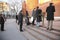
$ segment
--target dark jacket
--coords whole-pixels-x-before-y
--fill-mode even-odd
[[[18,20],[18,15],[16,15],[16,20]]]
[[[46,10],[47,14],[47,20],[54,20],[54,16],[55,8],[54,6],[49,6],[49,8],[48,6]]]
[[[42,21],[42,17],[41,19],[42,13],[41,15],[42,11],[41,9],[37,9],[36,12],[37,22],[38,22]]]
[[[18,17],[18,19],[19,23],[23,22],[23,16],[22,11],[20,11]]]
[[[4,24],[4,19],[1,15],[0,18],[0,24]]]
[[[36,16],[36,11],[34,10],[33,9],[32,14],[32,15],[35,20]]]

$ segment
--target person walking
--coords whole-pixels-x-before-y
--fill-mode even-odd
[[[0,14],[0,19],[1,31],[4,31],[4,18],[2,14]]]
[[[47,16],[48,26],[47,31],[48,29],[51,30],[52,29],[54,18],[55,6],[54,7],[53,3],[49,3],[51,4],[47,7],[46,12],[47,12]]]
[[[37,7],[36,11],[36,15],[37,21],[36,19],[37,25],[35,25],[39,27],[40,25],[41,20],[42,22],[42,16],[41,18],[42,14],[41,15],[42,11],[43,10],[39,9],[39,7]]]
[[[34,24],[36,17],[36,9],[34,8],[32,12],[32,15],[33,19],[32,24],[35,25],[35,22]]]
[[[27,9],[26,11],[26,17],[25,21],[27,25],[30,25],[29,19],[29,15]]]
[[[23,29],[22,31],[23,19],[23,14],[22,9],[19,13],[18,17],[18,21],[20,25],[20,30],[22,33]]]

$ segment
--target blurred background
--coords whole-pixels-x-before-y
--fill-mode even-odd
[[[9,16],[13,17],[17,14],[18,14],[21,9],[26,10],[28,11],[30,16],[31,16],[32,10],[38,6],[42,9],[43,12],[46,12],[46,9],[50,2],[51,4],[51,2],[54,3],[56,11],[55,13],[55,17],[60,17],[60,0],[32,0],[34,1],[30,0],[17,0],[19,1],[15,0],[0,0],[0,13],[4,14],[5,16]]]

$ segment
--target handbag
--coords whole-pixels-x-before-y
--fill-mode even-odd
[[[30,18],[30,23],[34,22],[33,21],[33,17]]]

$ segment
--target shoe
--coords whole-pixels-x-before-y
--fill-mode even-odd
[[[27,25],[30,25],[30,23],[27,23]]]
[[[33,24],[31,25],[35,25],[37,24]]]
[[[51,29],[48,30],[51,31]]]
[[[20,30],[20,32],[23,32],[23,30]]]
[[[50,31],[54,29],[52,28],[48,30],[50,30]]]
[[[44,27],[41,25],[39,25],[39,27]]]
[[[0,31],[4,31],[6,30],[2,30]]]
[[[53,30],[53,28],[50,29]]]
[[[49,29],[48,27],[47,30]]]

